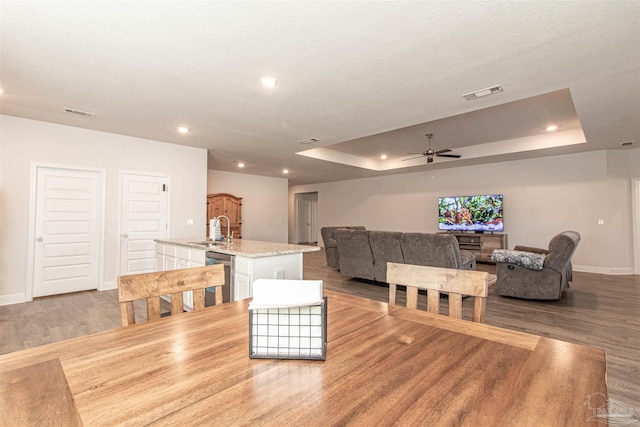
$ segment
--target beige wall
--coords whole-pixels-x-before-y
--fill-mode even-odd
[[[337,225],[364,225],[370,229],[404,231],[437,232],[437,198],[443,196],[495,193],[504,193],[505,231],[510,249],[517,244],[546,247],[549,240],[555,233],[566,230],[576,230],[581,234],[582,240],[573,259],[577,270],[618,274],[630,274],[633,270],[633,254],[631,200],[631,178],[638,175],[638,149],[626,150],[602,151],[480,165],[338,182],[290,187],[289,193],[289,234],[294,232],[293,194],[318,191],[318,227]],[[598,225],[598,219],[604,219],[604,225]]]
[[[176,238],[205,235],[206,188],[207,182],[207,153],[204,149],[187,147],[113,134],[0,115],[0,183],[0,230],[2,234],[0,242],[0,304],[20,301],[26,293],[27,267],[30,189],[30,172],[32,162],[58,165],[102,169],[106,171],[104,267],[103,287],[115,287],[118,258],[118,204],[120,171],[136,171],[166,175],[170,176],[170,236]],[[194,220],[194,226],[186,226],[188,218]]]
[[[20,301],[26,290],[29,214],[30,169],[32,162],[105,169],[106,173],[104,267],[104,282],[113,285],[117,274],[118,186],[119,173],[123,170],[163,174],[171,176],[171,196],[170,235],[175,238],[205,235],[206,193],[227,192],[243,197],[244,238],[285,242],[294,235],[293,194],[318,191],[318,230],[325,225],[362,224],[371,229],[434,232],[437,228],[437,200],[438,196],[498,192],[505,194],[505,227],[510,247],[519,244],[545,246],[552,234],[569,228],[579,231],[583,239],[573,260],[577,270],[610,273],[631,273],[633,268],[633,250],[631,202],[631,179],[640,177],[640,149],[594,152],[373,178],[293,187],[289,189],[284,179],[206,170],[206,150],[0,115],[0,304]],[[186,219],[194,219],[194,226],[186,226]],[[597,225],[598,218],[605,220],[605,225]]]
[[[208,170],[208,194],[219,193],[229,193],[243,198],[242,215],[243,219],[242,234],[244,239],[258,240],[287,243],[287,211],[288,183],[286,179],[266,177],[228,172]]]

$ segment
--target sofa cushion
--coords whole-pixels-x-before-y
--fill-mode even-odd
[[[542,270],[544,267],[544,263],[546,256],[545,254],[503,249],[495,249],[492,254],[492,261],[496,262],[509,263],[514,264],[533,270]]]
[[[333,226],[329,227],[321,227],[321,235],[324,243],[327,265],[335,269],[339,269],[339,256],[337,247],[337,243],[335,239],[335,231],[339,229],[348,229],[365,230],[365,226]]]
[[[391,262],[404,263],[404,259],[401,244],[402,232],[378,231],[371,231],[369,237],[374,263],[375,281],[386,282],[387,262]]]
[[[341,273],[348,276],[357,277],[372,280],[375,278],[373,266],[374,263],[369,240],[369,231],[361,230],[340,229],[335,231],[335,235],[339,256],[339,264]]]
[[[457,269],[461,267],[461,259],[459,247],[457,239],[450,234],[410,233],[403,233],[401,240],[402,251],[404,256],[404,263],[408,264]]]

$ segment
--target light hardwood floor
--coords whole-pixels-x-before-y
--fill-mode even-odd
[[[549,302],[519,300],[501,297],[492,289],[488,296],[486,323],[497,326],[604,349],[607,357],[609,397],[634,408],[637,413],[640,407],[640,276],[613,276],[575,272],[571,288],[565,292],[561,300]],[[0,307],[0,354],[6,353],[105,330],[120,327],[120,316],[116,290],[103,292],[91,291],[40,298],[28,303]],[[351,279],[326,266],[323,251],[304,254],[305,279],[322,279],[326,288],[381,301],[388,300],[388,287],[383,284]],[[492,265],[479,264],[479,268],[490,272],[495,269]],[[465,317],[471,309],[471,301],[464,301]]]

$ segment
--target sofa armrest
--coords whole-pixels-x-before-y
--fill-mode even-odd
[[[513,250],[518,251],[527,252],[546,255],[549,254],[549,250],[533,247],[526,246],[516,245]]]
[[[460,250],[461,260],[461,264],[460,269],[471,270],[476,270],[476,258],[473,252],[465,250]]]
[[[528,252],[516,250],[497,249],[492,252],[492,261],[499,263],[508,263],[513,264],[532,270],[542,270],[544,267],[544,262],[546,255],[532,252]]]

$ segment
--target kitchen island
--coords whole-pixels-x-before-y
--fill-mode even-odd
[[[231,290],[230,294],[233,301],[251,297],[251,284],[257,279],[303,279],[303,253],[321,250],[316,246],[311,246],[241,239],[234,240],[230,243],[207,241],[195,238],[180,238],[182,239],[156,240],[156,271],[162,271],[203,266],[208,263],[207,259],[213,259],[206,253],[224,254],[230,256],[229,283]]]

